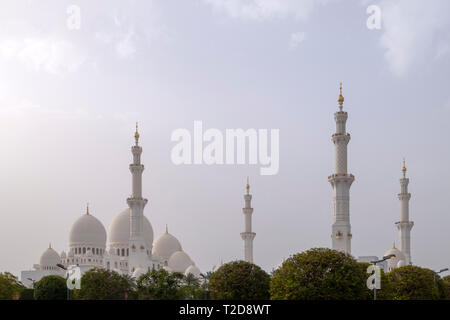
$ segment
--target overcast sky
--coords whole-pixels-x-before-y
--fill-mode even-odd
[[[398,238],[395,223],[400,216],[398,196],[402,157],[406,158],[410,178],[413,263],[435,269],[450,267],[450,167],[450,87],[450,2],[446,0],[351,1],[327,0],[282,0],[40,1],[2,0],[0,10],[0,271],[18,272],[32,268],[50,242],[57,251],[67,250],[70,226],[84,211],[88,201],[92,212],[107,228],[115,215],[127,207],[126,200],[132,189],[129,168],[135,121],[139,121],[145,168],[143,187],[149,202],[145,211],[157,236],[164,232],[165,223],[203,272],[220,263],[242,258],[243,204],[246,176],[250,176],[253,198],[254,262],[269,271],[292,254],[314,247],[331,246],[332,190],[326,178],[334,171],[333,146],[330,136],[335,132],[334,115],[340,80],[344,83],[345,109],[349,114],[347,128],[352,137],[349,146],[349,171],[356,176],[351,191],[352,254],[382,256]],[[280,167],[278,175],[260,176],[259,165],[174,165],[171,161],[171,133],[178,128],[193,130],[194,119],[203,121],[204,128],[231,129],[235,128],[280,129]],[[367,29],[367,6],[374,4],[381,8],[381,29]],[[80,29],[67,28],[69,5],[82,9]]]

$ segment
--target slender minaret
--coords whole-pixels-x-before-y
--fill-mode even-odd
[[[253,240],[257,234],[252,231],[252,218],[253,208],[251,207],[251,203],[252,195],[249,193],[250,191],[249,179],[247,177],[246,193],[244,196],[245,203],[245,207],[243,209],[243,213],[245,217],[245,231],[240,234],[244,244],[244,261],[248,262],[253,263]]]
[[[148,201],[142,197],[142,175],[144,167],[141,163],[141,159],[142,147],[138,144],[139,140],[138,126],[136,122],[136,129],[134,137],[135,139],[135,144],[131,149],[133,157],[133,162],[129,167],[132,174],[132,195],[127,199],[127,203],[131,210],[130,219],[129,259],[128,264],[131,273],[140,266],[146,266],[148,261],[148,253],[151,252],[152,248],[147,248],[145,242],[143,234],[143,212],[144,208]]]
[[[333,115],[336,123],[336,133],[331,136],[335,147],[335,173],[328,177],[328,181],[331,183],[333,190],[334,214],[334,221],[332,227],[332,249],[341,251],[351,254],[351,241],[352,235],[351,230],[349,210],[349,190],[354,178],[353,174],[348,174],[347,169],[347,146],[350,139],[350,134],[346,132],[346,123],[348,116],[347,112],[343,111],[343,106],[344,98],[342,94],[342,82],[340,85],[340,94],[337,100],[339,104],[339,110]]]
[[[399,248],[405,256],[405,265],[408,265],[412,264],[411,258],[410,237],[410,232],[415,222],[409,220],[409,201],[412,195],[408,191],[409,178],[406,178],[406,171],[407,171],[404,159],[402,169],[403,176],[400,180],[401,189],[401,193],[398,194],[398,198],[400,201],[400,221],[395,223],[396,227],[397,225],[398,232]]]

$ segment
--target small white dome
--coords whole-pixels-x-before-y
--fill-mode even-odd
[[[185,273],[186,277],[188,274],[193,274],[196,278],[200,278],[201,272],[199,268],[193,264],[186,269]]]
[[[115,216],[111,223],[109,227],[109,246],[128,246],[129,242],[130,234],[130,215],[132,209],[128,208]],[[144,215],[144,227],[143,225],[144,238],[147,248],[152,248],[153,238],[153,229],[148,219]]]
[[[177,272],[184,273],[187,268],[193,263],[189,256],[183,251],[178,251],[173,254],[170,257],[168,261],[168,266],[175,272]]]
[[[384,256],[387,256],[392,254],[396,256],[395,257],[388,259],[387,262],[388,271],[392,271],[393,269],[397,268],[398,263],[402,260],[405,261],[405,257],[403,253],[398,249],[395,246],[395,242],[393,246],[393,247],[387,251],[385,252]]]
[[[43,253],[40,258],[40,266],[42,267],[44,266],[49,267],[57,267],[56,265],[61,263],[61,260],[59,254],[53,249],[52,249],[50,245]]]
[[[160,236],[156,239],[154,244],[152,254],[160,258],[163,262],[168,261],[172,254],[173,254],[181,249],[181,245],[179,241],[172,235],[168,231],[166,227],[166,232]]]
[[[69,243],[71,247],[81,245],[90,245],[96,247],[100,247],[104,248],[106,244],[106,231],[102,223],[98,219],[93,216],[89,214],[85,214],[78,218],[72,226],[70,230]]]

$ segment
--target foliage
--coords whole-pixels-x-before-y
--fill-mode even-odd
[[[442,278],[442,282],[444,293],[445,298],[448,300],[450,300],[450,275]]]
[[[141,275],[137,281],[137,292],[139,299],[148,300],[174,300],[183,298],[182,293],[180,290],[183,284],[183,274],[175,272],[174,273],[170,273],[163,269],[156,270],[154,269],[145,274]]]
[[[134,289],[135,286],[134,281],[129,275],[120,275],[119,273],[105,269],[99,268],[93,268],[84,274],[81,279],[80,289],[75,290],[75,298],[83,300],[114,300],[131,299],[135,298]]]
[[[191,273],[187,274],[189,275],[184,276],[180,290],[181,297],[184,299],[193,300],[200,300],[205,298],[205,291],[202,287],[199,279],[196,277]]]
[[[67,291],[66,280],[62,277],[54,275],[44,277],[40,280],[35,283],[34,290],[34,300],[62,300],[67,299]]]
[[[257,265],[243,261],[235,261],[223,265],[212,274],[209,283],[209,287],[212,299],[220,300],[225,299],[242,300],[269,299],[270,276]]]
[[[397,268],[395,269],[388,274],[388,278],[391,286],[391,298],[394,300],[429,300],[445,298],[444,287],[442,281],[439,276],[435,274],[432,270],[410,265]]]
[[[377,289],[376,296],[377,296],[377,300],[390,300],[391,291],[391,287],[386,274],[385,274],[383,269],[381,268],[380,270],[381,274],[380,279],[381,277],[381,289]],[[367,274],[367,268],[372,264],[365,262],[357,262],[360,267],[362,272],[366,274],[366,282],[367,284],[367,280],[371,274]],[[374,294],[373,290],[368,289],[366,285],[366,292],[367,296],[366,299],[369,300],[373,300],[374,298]]]
[[[20,292],[19,300],[34,300],[34,289],[26,288]]]
[[[8,272],[3,272],[5,273],[0,273],[0,300],[9,300],[13,299],[19,295],[21,291],[25,288],[21,282],[12,274]]]
[[[297,254],[284,261],[281,267],[274,271],[270,287],[271,299],[306,300],[341,300],[364,299],[368,299],[368,293],[366,285],[367,277],[366,270],[349,255],[344,253],[326,248],[314,248],[305,252]]]

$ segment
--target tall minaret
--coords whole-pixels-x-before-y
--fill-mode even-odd
[[[349,190],[354,178],[353,174],[348,174],[347,169],[347,145],[350,140],[350,134],[346,132],[346,123],[348,116],[347,112],[343,111],[343,106],[344,98],[342,94],[342,82],[340,85],[340,94],[337,100],[339,104],[339,110],[333,115],[336,123],[336,133],[331,136],[335,147],[335,173],[328,177],[328,181],[331,183],[333,190],[334,212],[334,221],[332,227],[332,249],[341,251],[351,254],[351,241],[352,235],[351,230],[349,210]]]
[[[412,195],[408,191],[409,178],[406,178],[406,171],[407,171],[404,160],[402,170],[403,176],[400,180],[401,189],[401,193],[398,194],[398,198],[400,201],[400,221],[395,223],[398,229],[399,248],[405,256],[405,265],[409,265],[412,264],[411,258],[410,237],[410,232],[415,222],[409,220],[409,201]]]
[[[244,261],[248,262],[253,263],[253,240],[257,234],[252,231],[252,218],[253,208],[251,207],[251,203],[252,195],[249,193],[250,191],[249,179],[247,177],[246,193],[244,196],[245,203],[245,207],[243,209],[243,213],[245,217],[245,231],[241,233],[241,237],[244,243]]]
[[[132,272],[138,267],[142,267],[148,265],[148,254],[151,252],[152,248],[147,248],[145,242],[143,234],[143,212],[144,208],[148,201],[142,197],[142,175],[144,167],[141,163],[141,159],[142,147],[138,145],[139,139],[138,126],[136,122],[136,130],[134,136],[135,140],[135,144],[131,149],[133,157],[133,162],[129,167],[132,174],[132,195],[127,199],[127,203],[131,210],[130,219],[129,259],[128,264],[130,272]]]

